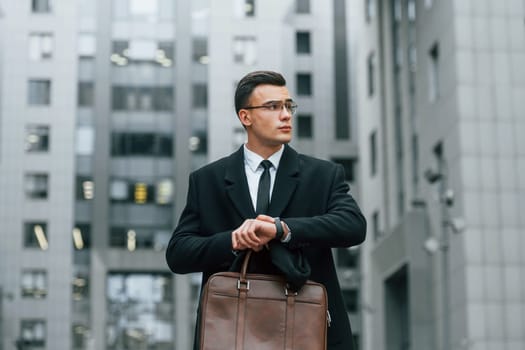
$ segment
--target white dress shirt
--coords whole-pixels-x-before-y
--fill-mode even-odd
[[[264,158],[248,149],[245,143],[244,148],[244,159],[245,171],[252,203],[254,209],[256,208],[258,187],[260,178],[264,169],[260,164],[264,159]],[[280,150],[271,155],[268,159],[272,164],[272,167],[269,169],[270,173],[270,201],[272,195],[277,169],[285,147],[283,145]]]

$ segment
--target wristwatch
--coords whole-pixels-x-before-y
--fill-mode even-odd
[[[279,217],[275,217],[274,220],[275,220],[276,230],[276,234],[275,238],[283,243],[286,243],[290,241],[291,237],[291,231],[287,225],[285,224],[287,223],[282,223]],[[287,234],[286,238],[283,239],[284,233],[283,224],[285,225],[288,230],[288,234]]]

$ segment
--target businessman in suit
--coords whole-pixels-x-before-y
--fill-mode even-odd
[[[353,346],[351,330],[336,273],[331,248],[355,246],[365,240],[366,222],[357,204],[349,193],[342,167],[334,163],[299,154],[288,145],[292,136],[292,118],[297,108],[288,91],[284,77],[279,73],[268,71],[257,71],[248,74],[238,83],[235,95],[236,114],[247,133],[247,142],[240,149],[228,156],[205,166],[190,175],[187,202],[167,248],[166,259],[169,267],[175,273],[203,272],[202,285],[215,272],[228,270],[239,252],[251,249],[258,252],[257,272],[271,272],[276,269],[264,254],[272,245],[279,244],[290,250],[300,250],[312,268],[309,279],[323,284],[327,288],[330,315],[332,319],[328,332],[328,350],[352,350]]]

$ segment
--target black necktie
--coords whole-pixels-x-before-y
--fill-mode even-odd
[[[269,170],[272,164],[269,160],[264,160],[260,163],[264,170],[260,177],[257,195],[256,214],[267,214],[268,209],[270,201],[270,174]]]

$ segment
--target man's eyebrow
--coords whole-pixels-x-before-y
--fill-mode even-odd
[[[284,101],[282,100],[270,100],[263,103],[263,105],[265,105],[275,103],[280,103]],[[294,102],[292,98],[287,98],[289,99],[285,99],[284,102]]]

